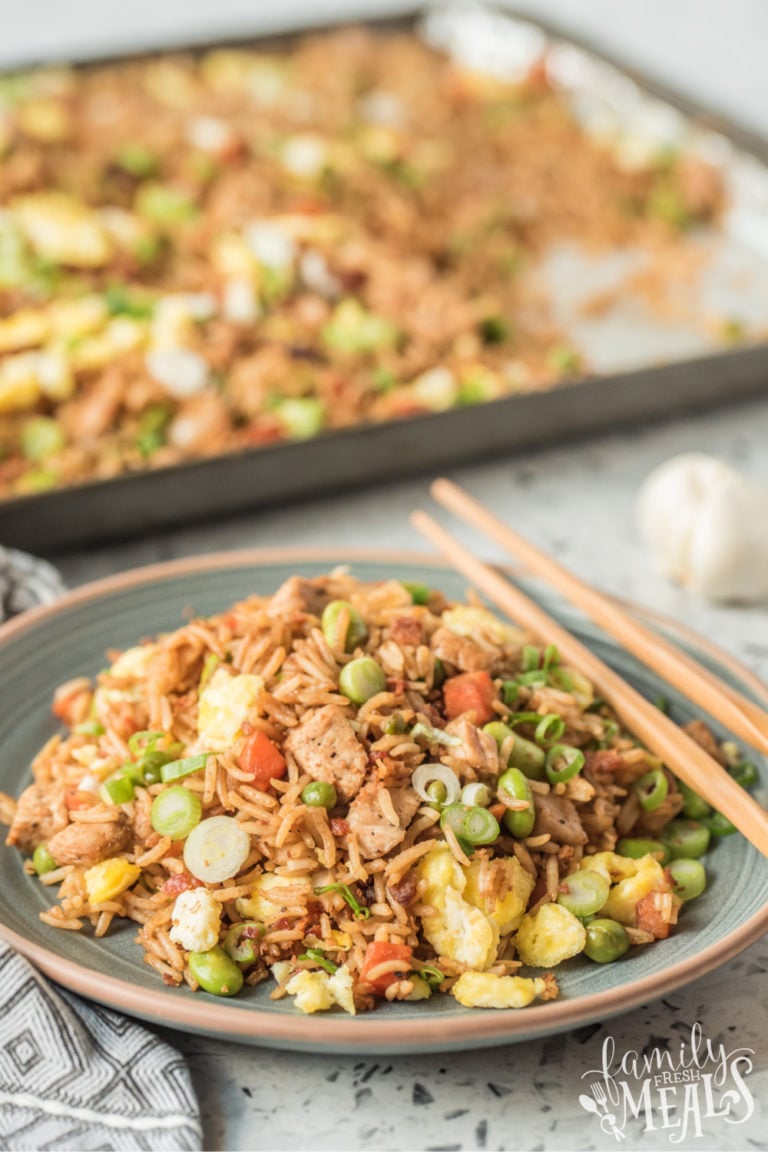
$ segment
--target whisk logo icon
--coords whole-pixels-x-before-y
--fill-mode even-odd
[[[613,1135],[617,1142],[626,1140],[626,1126],[634,1119],[642,1125],[642,1132],[664,1132],[673,1147],[688,1138],[703,1136],[705,1121],[719,1120],[730,1125],[743,1124],[754,1113],[754,1100],[745,1079],[752,1070],[754,1049],[742,1047],[729,1050],[724,1045],[705,1038],[700,1023],[694,1023],[688,1036],[674,1048],[667,1043],[646,1048],[639,1052],[631,1049],[618,1055],[613,1037],[606,1037],[602,1047],[600,1066],[584,1073],[581,1079],[588,1080],[588,1090],[579,1095],[579,1106],[596,1117],[604,1133]]]

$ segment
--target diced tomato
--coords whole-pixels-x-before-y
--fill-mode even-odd
[[[400,943],[381,941],[373,941],[368,945],[360,975],[362,981],[366,982],[375,993],[383,994],[391,983],[401,978],[410,971],[412,964],[412,958],[413,952],[411,947]],[[379,966],[390,961],[398,961],[402,963],[402,968],[385,972],[371,980],[368,974],[373,971]]]
[[[267,789],[272,779],[280,779],[285,775],[287,768],[286,761],[281,752],[262,730],[258,730],[248,737],[239,758],[239,764],[242,770],[252,776],[255,785],[262,790]]]
[[[671,926],[669,922],[663,918],[656,898],[659,894],[655,892],[650,892],[639,900],[636,907],[636,926],[641,929],[650,933],[657,939],[666,939],[669,935]]]
[[[495,692],[491,678],[487,671],[479,670],[458,675],[446,681],[444,688],[445,711],[448,718],[453,719],[470,711],[474,712],[474,723],[480,726],[490,721],[495,715],[492,705],[495,698]]]
[[[98,797],[92,792],[84,790],[80,790],[76,785],[70,785],[65,788],[64,799],[65,806],[69,812],[78,811],[91,807],[98,802]]]

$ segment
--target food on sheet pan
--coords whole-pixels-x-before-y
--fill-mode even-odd
[[[20,495],[281,441],[314,437],[325,430],[440,411],[570,381],[590,368],[583,354],[560,329],[547,293],[529,275],[549,245],[572,240],[598,253],[621,245],[663,253],[666,267],[679,266],[682,230],[718,216],[723,196],[718,175],[697,157],[664,154],[627,165],[610,145],[587,134],[538,66],[514,85],[466,70],[409,34],[350,30],[313,35],[281,51],[217,50],[197,56],[173,54],[76,70],[50,69],[0,79],[0,496]]]

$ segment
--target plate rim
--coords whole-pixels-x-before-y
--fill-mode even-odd
[[[632,1010],[648,1000],[657,999],[701,977],[733,958],[768,932],[768,909],[766,905],[723,939],[659,972],[650,974],[614,989],[537,1005],[521,1013],[495,1012],[450,1017],[450,1038],[445,1035],[447,1019],[443,1016],[392,1018],[366,1013],[362,1018],[323,1016],[320,1034],[313,1018],[275,1014],[259,1008],[230,1006],[223,1017],[214,1002],[172,998],[167,991],[149,990],[121,979],[102,974],[23,937],[0,921],[0,937],[58,984],[116,1010],[187,1031],[222,1034],[219,1024],[225,1022],[229,1039],[267,1046],[293,1046],[307,1051],[328,1050],[355,1052],[366,1050],[423,1051],[475,1045],[492,1045],[534,1039]],[[252,548],[196,555],[133,568],[80,585],[52,604],[40,606],[0,626],[0,650],[13,638],[88,602],[150,584],[211,571],[295,563],[347,563],[416,564],[446,571],[451,568],[436,554],[408,550],[343,547]],[[697,646],[737,676],[768,706],[768,689],[749,668],[708,639],[656,611],[620,602]],[[504,569],[521,575],[525,570],[502,565]]]

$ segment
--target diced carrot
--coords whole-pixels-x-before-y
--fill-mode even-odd
[[[193,877],[185,871],[168,877],[160,889],[163,895],[176,897],[183,892],[190,889],[201,886],[202,882]]]
[[[411,947],[397,942],[377,941],[372,941],[367,948],[360,975],[362,981],[368,984],[373,991],[379,994],[383,994],[391,983],[399,979],[411,969],[413,952]],[[395,960],[402,964],[402,968],[384,972],[372,979],[368,975],[373,972],[381,965]]]
[[[76,785],[69,785],[65,788],[64,799],[65,806],[69,812],[78,811],[94,806],[98,801],[98,797],[92,792],[84,790],[80,790]]]
[[[444,688],[445,711],[450,720],[470,711],[474,712],[474,723],[481,726],[490,721],[495,714],[492,706],[495,696],[494,686],[489,673],[483,669],[458,675],[446,681]]]
[[[273,779],[281,779],[285,774],[287,769],[286,760],[278,748],[266,735],[263,731],[258,730],[247,739],[239,758],[239,764],[242,770],[252,776],[255,786],[263,790],[267,788]]]
[[[663,918],[660,907],[660,902],[657,898],[660,894],[656,892],[650,892],[639,900],[636,907],[636,926],[641,929],[650,933],[657,939],[666,939],[669,935],[671,926],[669,922]]]

